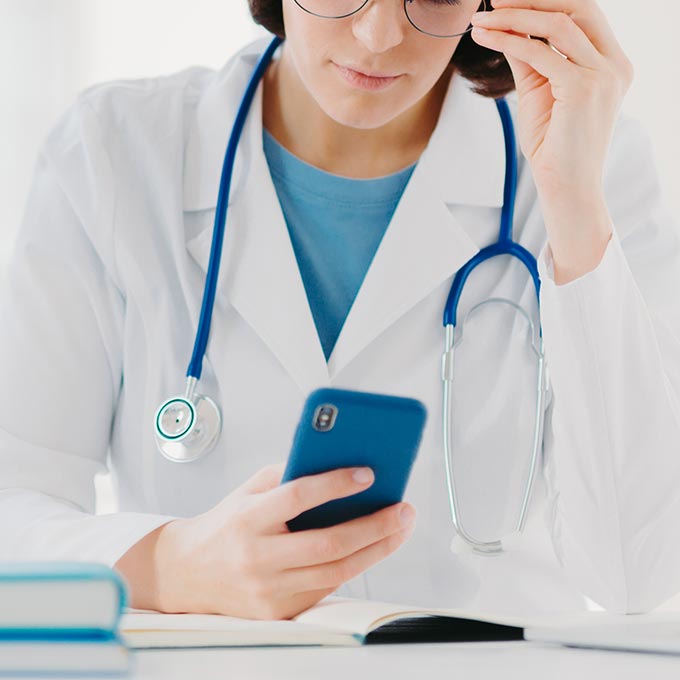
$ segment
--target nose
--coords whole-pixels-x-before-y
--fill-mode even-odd
[[[368,50],[374,53],[383,53],[403,42],[406,18],[403,8],[398,0],[371,0],[365,8],[355,16],[352,27],[355,38],[364,44]]]

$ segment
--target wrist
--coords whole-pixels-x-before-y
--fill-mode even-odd
[[[553,261],[554,278],[556,285],[563,285],[583,276],[597,268],[605,253],[613,233],[613,225],[604,196],[597,194],[582,197],[576,196],[542,197],[541,202],[545,225]]]
[[[181,551],[177,549],[181,544],[181,539],[177,537],[181,532],[183,523],[188,520],[176,519],[162,526],[157,536],[153,557],[154,584],[154,598],[156,605],[155,610],[167,613],[181,613],[185,611],[182,607],[182,603],[178,600],[177,593],[181,591],[180,576],[183,571],[180,561]]]
[[[124,579],[128,589],[130,606],[139,609],[150,609],[160,611],[158,593],[158,572],[157,549],[159,539],[168,524],[164,524],[144,536],[136,543],[115,563],[114,567]]]

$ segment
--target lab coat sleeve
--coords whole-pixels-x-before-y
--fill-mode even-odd
[[[103,147],[98,143],[96,123],[82,102],[64,118],[43,147],[36,166],[33,184],[4,282],[0,283],[0,542],[0,560],[86,560],[113,565],[130,548],[153,529],[175,518],[134,512],[95,516],[95,474],[105,471],[110,434],[121,381],[124,299],[115,277],[110,228],[113,207],[111,174]],[[91,178],[105,178],[98,187]]]
[[[677,225],[663,205],[650,140],[636,120],[622,116],[613,138],[603,183],[615,232],[597,269],[561,287],[554,283],[551,251],[547,244],[540,256],[542,324],[552,395],[544,433],[544,468],[549,494],[549,517],[555,550],[569,577],[582,592],[607,610],[626,613],[647,612],[680,591],[680,302],[680,236]]]

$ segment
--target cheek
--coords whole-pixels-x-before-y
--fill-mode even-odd
[[[286,24],[286,48],[291,58],[290,60],[300,80],[312,97],[316,100],[316,92],[326,84],[328,77],[329,53],[334,43],[332,35],[326,35],[324,31],[318,29],[323,28],[324,24],[317,24],[314,28],[305,26],[306,16],[296,17],[298,21],[291,21]]]

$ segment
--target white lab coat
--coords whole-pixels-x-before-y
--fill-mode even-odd
[[[496,240],[503,199],[504,152],[501,122],[493,100],[473,94],[466,80],[454,75],[438,124],[373,261],[328,362],[324,358],[284,220],[262,150],[261,88],[250,113],[238,154],[218,290],[201,387],[221,405],[224,431],[216,449],[205,459],[186,465],[171,464],[156,451],[152,420],[160,401],[183,390],[203,293],[223,153],[237,105],[264,41],[241,50],[220,72],[195,67],[167,77],[101,85],[84,92],[51,132],[38,158],[35,179],[2,294],[0,356],[0,559],[81,559],[113,564],[139,539],[164,522],[205,512],[262,466],[286,459],[304,399],[312,389],[328,385],[420,398],[428,408],[428,423],[405,497],[419,510],[416,533],[399,551],[340,590],[343,594],[408,603],[513,612],[583,609],[586,595],[610,610],[636,612],[652,608],[680,590],[680,305],[680,241],[675,225],[662,207],[650,143],[636,122],[623,116],[618,122],[607,165],[605,187],[616,230],[598,269],[565,286],[554,285],[545,229],[529,166],[521,159],[514,236],[540,259],[542,319],[549,378],[542,462],[524,541],[517,550],[496,558],[454,555],[442,453],[440,360],[443,342],[442,311],[454,274],[478,249]],[[525,328],[502,314],[480,316],[457,367],[457,471],[468,528],[485,539],[513,528],[531,443],[535,370],[530,355],[514,339]],[[470,277],[459,315],[487,296],[504,295],[535,311],[535,295],[523,266],[502,258]],[[94,477],[109,466],[114,476],[121,512],[94,517]]]

